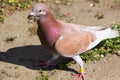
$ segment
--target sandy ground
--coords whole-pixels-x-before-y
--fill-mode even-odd
[[[35,35],[30,37],[30,33],[26,30],[30,27],[36,26],[35,25],[35,23],[28,23],[27,17],[29,13],[30,9],[25,11],[15,12],[15,13],[11,15],[6,17],[5,23],[3,24],[0,23],[0,80],[34,80],[35,78],[36,77],[40,75],[38,71],[39,71],[40,67],[33,66],[35,65],[33,64],[39,63],[40,58],[41,60],[45,59],[46,60],[51,57],[40,45],[39,38]],[[107,27],[113,23],[116,23],[120,22],[120,1],[118,0],[100,0],[100,3],[95,5],[94,7],[90,7],[91,2],[89,1],[91,0],[75,0],[72,6],[59,5],[55,5],[49,0],[47,1],[50,3],[46,3],[50,6],[51,11],[55,14],[57,14],[55,10],[59,10],[62,13],[70,13],[70,17],[75,17],[75,19],[71,22],[74,23],[85,25],[98,25],[105,26]],[[110,54],[100,60],[100,61],[85,63],[85,69],[87,73],[86,76],[87,80],[120,80],[120,56],[118,56],[114,54]],[[76,64],[72,64],[69,68],[64,70],[58,69],[46,70],[45,73],[49,76],[50,80],[73,80],[76,78],[70,74],[73,73],[79,70],[79,66]],[[17,37],[14,42],[10,43],[6,43],[5,41],[6,37]],[[104,18],[99,20],[95,17],[94,17],[97,12],[100,12],[104,14]],[[118,1],[117,3],[114,1]]]

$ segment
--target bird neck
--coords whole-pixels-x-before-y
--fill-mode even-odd
[[[57,22],[51,14],[47,14],[47,15],[41,18],[38,22],[38,35],[41,34],[43,34],[39,36],[43,37],[45,37],[43,39],[47,42],[49,46],[53,46],[56,41],[60,35],[61,33],[61,29],[62,29],[58,22]],[[40,32],[39,33],[39,31],[40,31]],[[45,36],[43,36],[43,35],[44,35]]]

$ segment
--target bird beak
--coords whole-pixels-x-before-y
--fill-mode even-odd
[[[33,17],[35,17],[35,13],[34,12],[30,12],[30,13],[27,18],[30,19]]]
[[[28,23],[30,23],[34,21],[35,19],[35,13],[34,12],[30,12],[30,13],[27,18],[29,19]]]

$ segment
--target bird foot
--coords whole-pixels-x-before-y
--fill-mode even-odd
[[[73,76],[77,76],[77,79],[75,80],[80,80],[81,77],[82,79],[83,80],[87,80],[85,78],[85,74],[84,76],[85,73],[79,73],[77,74],[72,74]]]
[[[44,68],[42,69],[47,69],[52,66],[53,67],[57,65],[55,64],[53,64],[49,61],[40,61],[40,64],[35,65],[38,66],[40,66]]]

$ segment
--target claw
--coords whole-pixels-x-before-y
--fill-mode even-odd
[[[73,76],[77,76],[77,79],[75,80],[80,80],[81,77],[82,79],[83,80],[87,80],[85,78],[85,74],[84,76],[85,73],[79,73],[77,74],[72,74]]]

